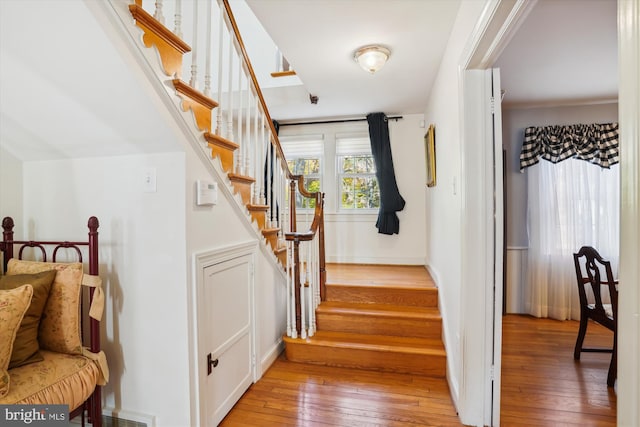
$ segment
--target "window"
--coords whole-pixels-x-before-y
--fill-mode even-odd
[[[368,136],[343,136],[336,139],[337,168],[338,178],[339,210],[366,210],[380,208],[380,192],[376,176],[375,163],[372,155]]]
[[[322,167],[323,135],[306,135],[300,136],[280,137],[281,144],[286,157],[289,168],[294,175],[303,175],[305,189],[310,192],[317,192],[322,190]],[[296,208],[311,209],[315,208],[315,199],[309,199],[303,197],[297,192]]]
[[[321,177],[320,170],[321,160],[318,156],[314,157],[300,157],[291,159],[287,155],[287,162],[291,171],[294,175],[304,175],[304,188],[309,192],[318,192],[321,188]],[[315,199],[306,198],[297,193],[296,207],[305,209],[306,208],[315,208]]]

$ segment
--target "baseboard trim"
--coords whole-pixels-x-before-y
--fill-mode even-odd
[[[139,426],[143,424],[147,427],[155,427],[156,423],[155,416],[146,414],[137,413],[110,407],[103,407],[102,413],[103,417],[107,417],[112,418],[115,422],[112,423],[113,426],[125,426],[134,425]]]
[[[425,259],[417,257],[401,257],[397,258],[389,257],[370,257],[336,256],[328,255],[325,262],[332,263],[357,264],[370,264],[393,265],[425,265]]]
[[[279,339],[271,348],[261,360],[260,365],[260,370],[258,378],[255,378],[255,381],[259,380],[272,364],[276,361],[279,356],[284,350],[284,343],[282,339]]]

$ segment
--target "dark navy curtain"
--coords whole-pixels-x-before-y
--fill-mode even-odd
[[[376,175],[380,190],[380,206],[376,225],[379,233],[390,235],[399,233],[399,219],[396,212],[403,210],[405,205],[405,201],[400,194],[396,181],[389,138],[388,119],[384,113],[371,113],[367,115],[369,129],[371,148],[376,167]]]
[[[269,193],[271,204],[271,212],[269,220],[274,221],[274,215],[276,220],[279,224],[280,219],[279,214],[279,207],[277,203],[274,199],[274,191],[273,187],[274,175],[275,162],[274,158],[275,154],[275,148],[270,142],[268,145],[269,154],[265,154],[264,183],[265,181],[265,198]],[[279,122],[272,120],[276,133],[276,135],[279,135]],[[271,158],[270,162],[268,162],[268,158]]]

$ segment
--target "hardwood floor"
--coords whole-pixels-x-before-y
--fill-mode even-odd
[[[456,413],[452,405],[446,380],[406,374],[382,373],[360,370],[293,363],[280,356],[260,381],[251,387],[222,422],[221,426],[421,426],[460,426]]]
[[[293,363],[281,355],[261,379],[248,390],[223,421],[222,426],[461,426],[452,403],[446,380],[410,374],[386,373]],[[615,426],[616,396],[605,384],[610,354],[584,353],[580,362],[573,361],[573,348],[579,322],[537,319],[526,316],[508,315],[503,318],[502,394],[501,426]],[[395,283],[421,281],[426,271],[421,268],[409,268],[405,277],[401,267],[387,269],[375,267],[375,274],[351,271],[343,265],[338,269],[328,265],[328,276],[332,281],[350,276],[353,282],[382,284],[385,276],[400,279]],[[588,345],[611,345],[611,332],[591,323],[587,335]]]
[[[578,321],[561,321],[516,315],[503,316],[502,388],[501,399],[501,426],[616,426],[616,396],[612,388],[607,387],[607,373],[611,355],[604,353],[582,353],[580,361],[573,361],[573,351],[578,329]],[[585,342],[586,346],[612,347],[612,332],[590,321]]]

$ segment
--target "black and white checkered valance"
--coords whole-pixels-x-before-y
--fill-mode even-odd
[[[607,168],[619,162],[618,123],[608,123],[604,124],[595,124],[559,125],[539,127],[526,127],[523,145],[520,156],[520,171],[538,163],[540,158],[555,163],[574,157],[596,164],[603,168]]]

